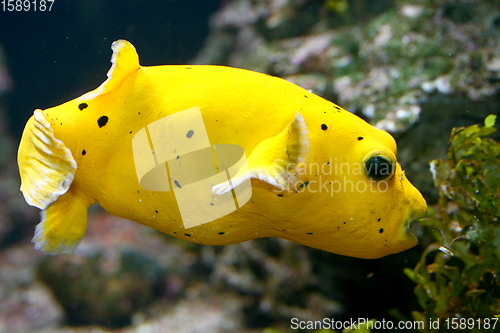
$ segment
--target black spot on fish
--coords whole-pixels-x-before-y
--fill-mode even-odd
[[[191,138],[194,134],[194,131],[193,130],[189,130],[186,135],[187,138]]]
[[[306,96],[305,94],[304,97],[308,98],[307,94]]]
[[[311,232],[306,233],[309,235],[310,235],[314,234]]]
[[[379,231],[379,233],[383,233],[384,232],[383,228],[380,228]]]
[[[224,233],[226,232],[220,232],[217,234],[222,235],[226,234]]]
[[[132,134],[132,131],[130,131],[129,134]]]
[[[305,187],[309,184],[309,181],[307,181],[303,183],[298,186],[297,191],[300,190]]]
[[[155,210],[156,213],[158,213],[158,210]]]
[[[174,232],[172,233],[176,234],[178,233]]]
[[[86,151],[85,148],[82,152],[82,155],[86,155]]]
[[[277,194],[278,197],[283,197],[283,194]]]
[[[343,222],[343,224],[346,224],[346,222]]]
[[[322,124],[321,127],[321,129],[325,131],[326,129],[327,131],[328,127],[326,124]]]
[[[381,220],[381,218],[380,218],[376,221],[380,222]]]
[[[140,115],[140,112],[138,112],[138,115]]]
[[[108,121],[108,117],[107,116],[103,116],[99,118],[97,122],[98,122],[99,129],[100,128],[101,128],[106,125]]]
[[[359,142],[360,141],[363,140],[363,137],[361,136],[357,138]]]
[[[338,110],[342,110],[341,109],[340,107],[335,105],[334,107]]]
[[[79,110],[82,110],[88,107],[88,104],[86,103],[82,103],[78,105]]]
[[[190,237],[191,237],[191,235],[186,233],[183,235]]]
[[[176,180],[174,180],[174,184],[179,188],[182,188],[178,181]]]
[[[286,232],[286,229],[282,229],[282,231]]]
[[[214,203],[210,203],[211,206],[214,206]]]
[[[192,69],[192,67],[188,66],[190,67],[185,67],[185,69]]]
[[[180,157],[181,156],[177,156],[176,159],[179,159]]]

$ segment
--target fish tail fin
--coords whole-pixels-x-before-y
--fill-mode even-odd
[[[61,195],[67,192],[73,181],[77,166],[70,150],[65,146],[63,142],[55,138],[53,131],[49,122],[45,117],[41,110],[35,110],[33,115],[29,120],[24,130],[18,152],[18,162],[21,179],[21,190],[27,203],[40,209],[44,210]]]
[[[299,175],[298,170],[302,164],[308,161],[310,148],[308,132],[304,119],[298,112],[295,119],[280,133],[259,143],[248,158],[248,171],[240,171],[230,181],[219,184],[212,187],[212,192],[216,194],[224,194],[250,178],[255,178],[266,182],[282,190],[293,188],[299,179]]]
[[[81,241],[86,231],[87,223],[87,212],[89,205],[85,198],[76,194],[70,190],[62,195],[54,202],[41,212],[41,222],[36,226],[35,233],[32,241],[35,245],[35,249],[40,250],[47,254],[62,254],[72,252],[78,245]]]
[[[107,73],[107,80],[101,84],[98,88],[83,95],[76,100],[78,101],[87,101],[92,99],[99,95],[107,93],[113,90],[124,81],[127,77],[140,68],[139,58],[135,47],[129,42],[125,40],[118,40],[113,42],[111,48],[113,52],[111,59],[112,66]]]

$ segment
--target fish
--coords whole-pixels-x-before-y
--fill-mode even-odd
[[[18,151],[18,162],[23,196],[28,204],[41,209],[41,221],[36,227],[33,241],[35,248],[47,254],[70,253],[76,249],[86,233],[89,205],[98,204],[110,214],[134,221],[180,239],[204,245],[228,245],[265,237],[278,237],[310,247],[342,255],[363,258],[377,258],[406,250],[419,243],[411,224],[426,214],[427,206],[424,197],[409,181],[398,163],[396,142],[390,134],[374,127],[349,111],[284,79],[248,70],[216,65],[177,65],[141,66],[135,46],[125,40],[117,40],[112,45],[111,67],[104,82],[95,89],[63,104],[43,110],[36,109],[25,125]]]

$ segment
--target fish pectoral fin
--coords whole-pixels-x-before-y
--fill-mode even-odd
[[[250,172],[245,172],[240,170],[238,173],[229,180],[217,185],[212,186],[212,193],[216,194],[217,195],[221,195],[230,191],[238,186],[248,179],[252,178]]]
[[[248,169],[243,171],[241,170],[229,181],[213,186],[211,191],[215,194],[223,194],[238,186],[248,179],[253,178],[266,182],[282,190],[294,188],[295,184],[299,181],[299,176],[298,171],[302,164],[308,161],[310,148],[308,132],[304,119],[298,112],[295,118],[290,125],[277,135],[260,142],[252,152],[248,158]]]
[[[19,169],[21,178],[21,190],[27,203],[40,209],[45,209],[61,195],[67,192],[73,181],[77,166],[70,150],[65,146],[63,142],[54,137],[54,134],[50,124],[45,117],[41,110],[35,110],[33,115],[29,120],[24,131],[21,142],[19,147],[18,158]]]
[[[87,212],[89,205],[85,199],[76,194],[71,190],[62,195],[54,202],[41,212],[41,222],[36,226],[35,233],[32,241],[35,245],[35,249],[40,250],[47,254],[63,254],[72,252],[80,243],[86,231],[87,223]]]
[[[131,74],[140,68],[139,58],[135,47],[129,42],[125,40],[118,40],[113,42],[111,48],[113,52],[111,59],[112,66],[107,73],[107,80],[101,84],[98,88],[83,95],[76,100],[78,101],[88,101],[99,95],[107,93],[113,90],[117,87]]]

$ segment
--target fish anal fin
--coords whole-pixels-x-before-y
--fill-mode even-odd
[[[107,80],[101,84],[98,88],[83,95],[76,100],[78,101],[87,101],[92,99],[99,95],[112,91],[122,83],[127,77],[140,68],[139,59],[136,49],[131,43],[125,40],[118,40],[113,42],[111,48],[113,52],[111,59],[112,66],[107,73]]]
[[[18,161],[21,180],[21,190],[27,203],[40,209],[44,209],[53,202],[61,195],[67,192],[73,181],[77,166],[70,150],[65,146],[63,142],[55,138],[53,131],[50,124],[45,117],[41,110],[35,110],[33,115],[29,120],[25,128],[18,152]]]
[[[36,226],[35,233],[32,241],[35,245],[35,249],[40,250],[47,254],[63,254],[72,252],[78,245],[81,241],[86,231],[87,223],[87,211],[89,206],[87,202],[70,190],[66,193],[62,195],[54,202],[41,212],[41,222]]]
[[[290,125],[285,128],[282,132],[275,136],[262,141],[257,145],[248,158],[248,170],[241,170],[229,181],[213,186],[212,192],[216,194],[222,194],[228,192],[250,178],[255,178],[268,183],[282,190],[293,188],[299,180],[298,168],[309,160],[309,154],[310,148],[308,130],[304,120],[298,112],[295,118]]]

